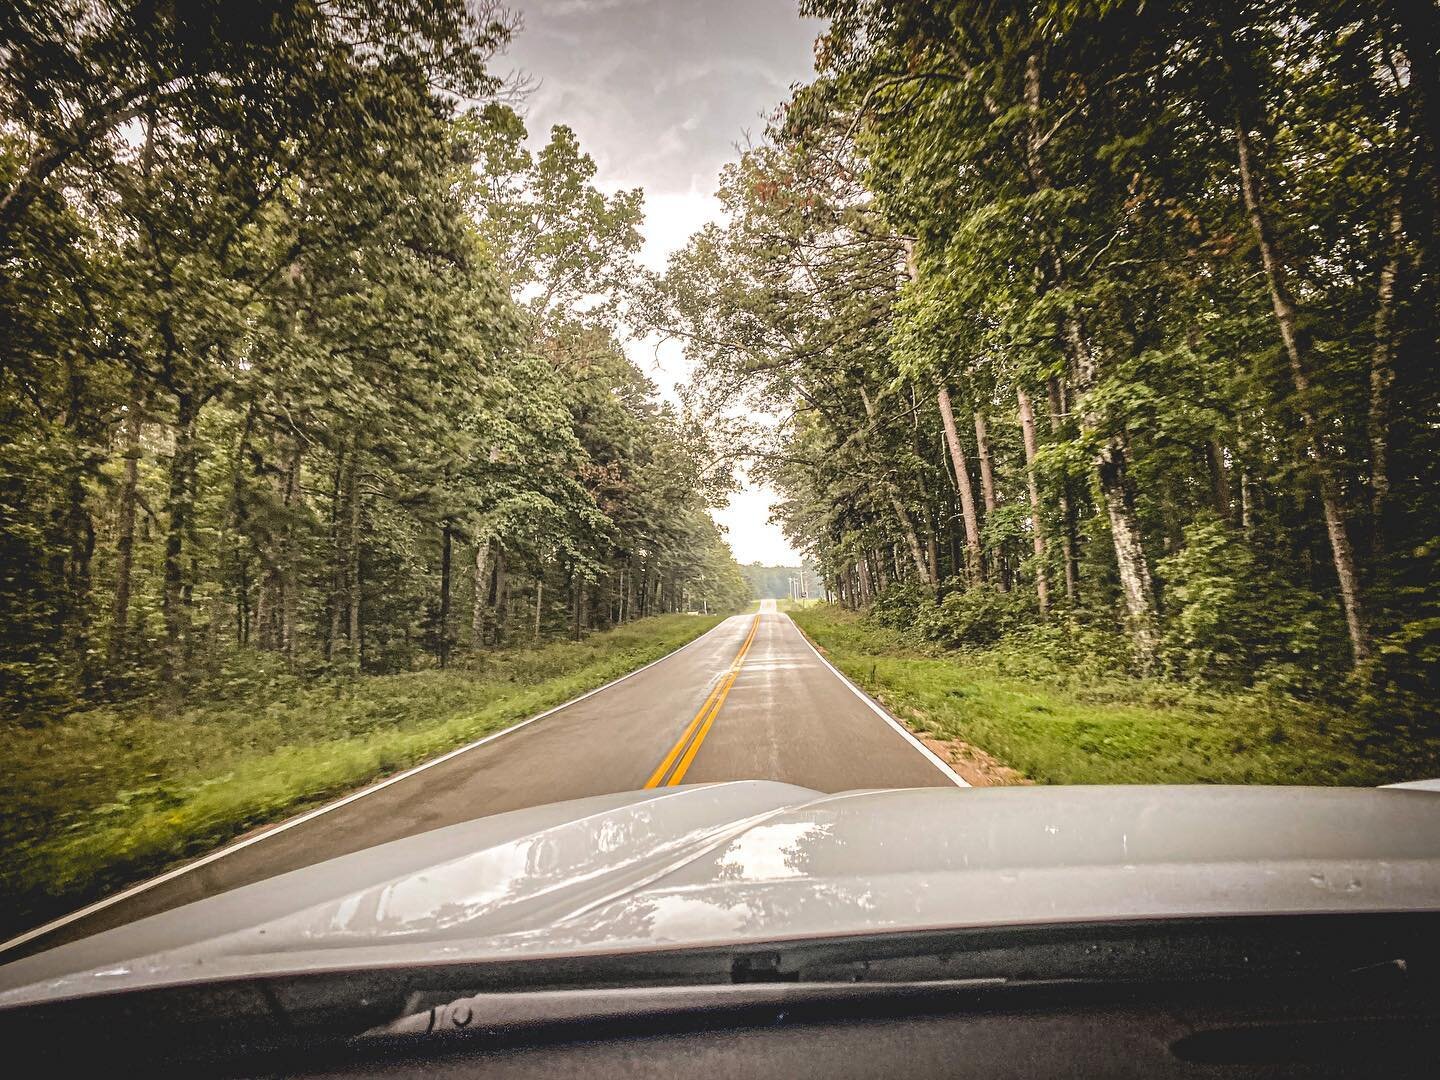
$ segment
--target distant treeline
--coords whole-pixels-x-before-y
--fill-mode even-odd
[[[823,592],[823,580],[813,567],[788,566],[764,566],[757,562],[741,565],[740,569],[750,585],[753,596],[760,598],[783,598],[791,596],[792,580],[797,583],[797,588],[808,589],[809,595],[818,598]]]

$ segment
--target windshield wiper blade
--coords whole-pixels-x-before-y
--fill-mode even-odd
[[[528,1027],[581,1023],[610,1023],[665,1014],[699,1013],[734,1021],[736,1012],[784,1010],[801,1006],[831,1006],[939,994],[954,995],[998,988],[1007,982],[1000,978],[885,983],[833,982],[762,982],[486,993],[468,996],[416,1011],[365,1032],[365,1037],[488,1032],[512,1034]]]

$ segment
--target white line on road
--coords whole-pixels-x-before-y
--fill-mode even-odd
[[[598,694],[675,656],[714,633],[731,620],[727,619],[684,645],[626,674],[552,708],[353,792],[339,799],[284,821],[82,908],[0,943],[1,954],[104,909],[339,808],[516,731]]]
[[[927,747],[907,728],[897,720],[824,657],[796,623],[796,631],[820,662],[872,710],[903,737],[920,753],[939,769],[955,786],[965,787],[971,786],[937,755]],[[793,623],[789,616],[785,615],[786,619]]]

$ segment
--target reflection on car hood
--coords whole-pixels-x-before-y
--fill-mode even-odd
[[[1041,787],[867,791],[830,795],[773,782],[736,782],[604,796],[479,819],[374,848],[212,897],[0,968],[0,1005],[196,979],[384,966],[595,953],[934,928],[1234,914],[1440,910],[1440,795],[1425,791],[1246,787]]]

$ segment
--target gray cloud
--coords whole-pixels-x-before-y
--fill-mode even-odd
[[[554,123],[570,124],[599,164],[602,178],[614,184],[639,185],[656,194],[711,189],[718,170],[747,131],[759,133],[766,114],[787,97],[789,84],[809,77],[818,21],[800,19],[789,0],[516,0],[526,25],[505,60],[538,84],[523,108],[533,134],[540,136]]]

